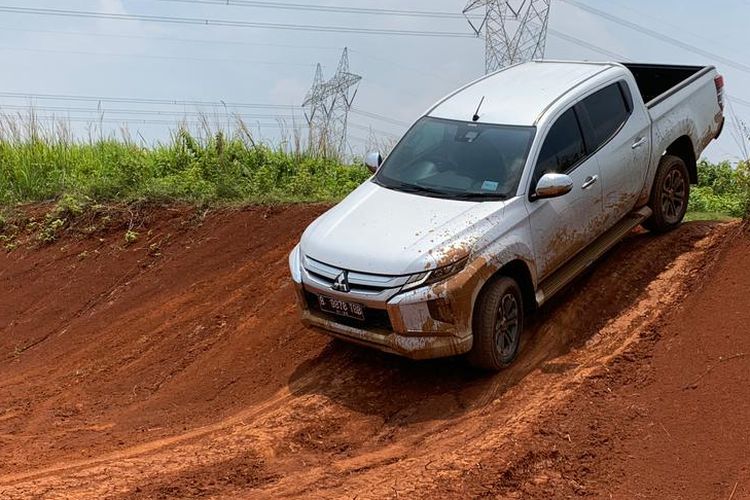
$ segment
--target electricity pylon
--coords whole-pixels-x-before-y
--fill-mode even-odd
[[[551,0],[517,0],[513,1],[497,0],[469,0],[463,12],[472,28],[478,36],[484,32],[485,40],[485,70],[489,73],[509,65],[544,57]],[[472,21],[470,14],[482,9],[484,16],[478,25]]]
[[[305,114],[309,127],[309,144],[312,149],[324,155],[334,154],[343,155],[346,146],[348,117],[362,77],[350,72],[349,67],[348,49],[345,48],[342,55],[335,75],[329,81],[324,81],[322,67],[318,63],[312,86],[303,103]]]

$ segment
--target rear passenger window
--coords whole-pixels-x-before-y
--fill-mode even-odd
[[[615,83],[599,91],[583,100],[579,105],[588,116],[591,128],[586,130],[588,148],[589,152],[593,152],[610,139],[613,135],[630,116],[630,107],[627,102],[620,85]]]
[[[546,173],[565,173],[581,159],[586,155],[582,134],[575,111],[572,107],[562,115],[550,129],[541,150],[533,181],[533,186]]]

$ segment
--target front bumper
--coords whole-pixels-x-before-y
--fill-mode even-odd
[[[386,352],[417,360],[438,358],[459,355],[467,352],[472,348],[472,335],[462,338],[451,336],[436,336],[426,333],[422,335],[405,335],[390,331],[365,329],[338,323],[334,320],[318,315],[308,310],[302,310],[301,315],[302,321],[306,326],[311,327],[331,336],[347,341]]]
[[[463,354],[471,350],[473,339],[471,331],[472,311],[477,285],[471,266],[441,284],[400,293],[396,290],[375,295],[363,295],[335,291],[319,282],[300,266],[298,275],[293,274],[297,300],[303,324],[340,339],[413,359],[427,359],[453,356]],[[316,305],[316,295],[323,295],[347,301],[360,303],[365,306],[366,316],[374,320],[364,322],[343,318],[321,311]]]

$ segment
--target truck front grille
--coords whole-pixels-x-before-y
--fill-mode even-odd
[[[410,276],[394,276],[363,273],[344,269],[329,265],[308,257],[304,257],[303,261],[303,265],[309,277],[319,286],[325,288],[331,288],[335,280],[344,272],[348,271],[348,280],[352,294],[370,296],[380,295],[390,290],[394,292],[398,291],[408,280]]]

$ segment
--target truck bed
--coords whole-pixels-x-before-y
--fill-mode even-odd
[[[720,78],[714,66],[690,66],[625,63],[624,65],[632,74],[652,122],[651,133],[651,160],[646,183],[639,202],[643,204],[647,201],[658,164],[662,155],[666,153],[684,157],[692,183],[697,183],[697,162],[706,146],[722,132],[724,120],[721,104]]]
[[[633,74],[644,102],[649,109],[672,95],[713,69],[712,67],[646,64],[623,63]]]

